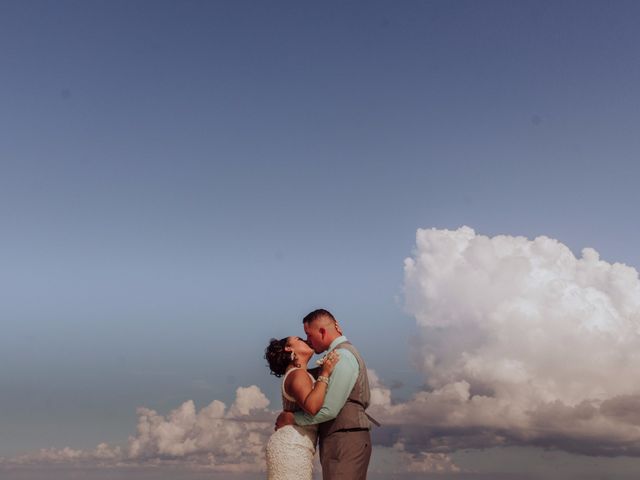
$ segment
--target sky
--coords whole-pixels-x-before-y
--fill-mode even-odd
[[[265,366],[263,352],[270,338],[302,334],[301,317],[320,306],[333,312],[375,376],[375,405],[386,426],[375,432],[372,472],[382,478],[447,475],[454,478],[595,478],[604,473],[623,479],[640,470],[640,402],[634,379],[638,358],[640,231],[635,225],[640,169],[640,64],[637,1],[422,1],[272,2],[228,1],[0,1],[0,9],[0,476],[32,480],[55,464],[64,478],[176,478],[175,469],[184,469],[185,478],[261,478],[260,450],[278,410],[279,384]],[[145,437],[140,425],[179,425],[180,438]],[[238,442],[236,456],[217,450],[240,433],[254,442]],[[184,451],[188,438],[200,442],[197,451]]]

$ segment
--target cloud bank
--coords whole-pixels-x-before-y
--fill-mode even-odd
[[[257,386],[237,388],[235,401],[228,409],[222,401],[215,400],[198,411],[191,400],[185,402],[165,416],[147,408],[139,408],[136,434],[129,437],[126,449],[101,442],[94,450],[73,449],[68,447],[60,449],[50,448],[12,458],[0,458],[0,472],[14,470],[23,467],[36,467],[49,468],[53,466],[118,468],[145,467],[180,467],[189,469],[224,473],[229,475],[265,471],[264,449],[271,434],[277,411],[268,410],[269,401]],[[430,472],[440,473],[459,471],[448,455],[425,452],[408,452],[400,441],[389,447],[380,446],[376,451],[379,461],[371,465],[371,473]],[[387,393],[380,387],[380,394],[386,397]],[[375,372],[371,371],[372,378],[377,378]]]
[[[93,450],[57,449],[43,449],[37,452],[8,459],[0,459],[0,467],[9,468],[24,465],[47,465],[54,464],[93,465],[109,467],[128,466],[177,465],[219,472],[254,472],[264,470],[263,447],[273,428],[273,413],[267,410],[269,401],[256,385],[237,389],[235,402],[228,409],[224,403],[217,400],[197,411],[192,400],[187,401],[169,413],[166,417],[149,408],[139,408],[136,434],[128,438],[128,445],[125,449],[103,443]]]
[[[544,236],[531,240],[523,237],[478,235],[469,227],[454,230],[418,230],[415,252],[404,263],[404,293],[406,310],[415,320],[419,334],[412,339],[411,361],[423,375],[425,387],[406,402],[394,402],[390,391],[374,371],[370,371],[372,414],[385,425],[374,431],[375,453],[371,471],[381,473],[421,472],[454,473],[460,470],[449,455],[459,449],[505,446],[538,446],[589,455],[640,455],[640,387],[635,377],[640,368],[640,281],[636,270],[626,265],[602,261],[596,251],[586,247],[578,258],[559,241]],[[235,473],[264,471],[264,447],[272,430],[276,411],[268,410],[269,401],[256,385],[238,389],[231,407],[217,400],[198,411],[189,400],[165,416],[146,408],[139,408],[137,428],[125,447],[100,444],[93,450],[51,449],[0,461],[2,470],[23,465],[84,464],[111,466],[177,465],[219,472]]]
[[[640,284],[637,271],[627,265],[602,261],[596,251],[586,247],[578,258],[561,242],[542,236],[533,240],[505,235],[489,237],[476,234],[470,227],[454,230],[418,230],[414,255],[404,261],[404,290],[407,312],[415,318],[419,333],[412,346],[412,361],[423,375],[427,388],[404,404],[391,404],[389,392],[377,383],[375,412],[388,425],[396,425],[396,434],[409,446],[434,451],[450,451],[459,448],[517,444],[550,447],[585,454],[612,455],[640,455],[640,387],[635,378],[640,369]]]

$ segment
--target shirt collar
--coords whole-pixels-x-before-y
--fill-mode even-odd
[[[332,351],[338,345],[342,343],[347,341],[347,340],[346,336],[343,335],[333,340],[330,345],[328,351]]]

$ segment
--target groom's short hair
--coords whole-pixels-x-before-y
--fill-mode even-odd
[[[335,323],[337,323],[335,318],[328,310],[324,309],[317,309],[307,314],[303,319],[303,324],[310,324],[317,319],[324,317],[327,317]]]

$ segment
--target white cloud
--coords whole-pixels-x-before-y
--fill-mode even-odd
[[[14,467],[24,465],[68,464],[77,465],[91,464],[104,466],[181,465],[193,468],[235,473],[260,471],[264,469],[264,446],[273,429],[273,412],[266,411],[269,401],[256,385],[237,389],[235,402],[227,409],[224,403],[217,400],[197,411],[192,400],[187,401],[169,413],[166,417],[148,408],[138,408],[137,433],[129,438],[127,448],[113,447],[103,443],[93,450],[77,450],[66,447],[62,449],[43,449],[37,452],[0,461],[0,467]]]
[[[403,443],[397,442],[392,447],[376,446],[371,461],[369,472],[373,474],[382,474],[423,473],[440,474],[461,472],[461,469],[455,464],[449,455],[442,453],[433,453],[423,452],[411,453],[406,450]]]
[[[119,461],[122,457],[122,452],[120,447],[112,447],[105,443],[101,443],[93,451],[88,451],[73,449],[67,447],[60,449],[48,448],[50,449],[42,449],[36,452],[22,455],[9,459],[2,459],[0,465],[12,465],[16,466],[23,465],[46,464],[63,464],[70,463],[83,464],[88,463],[109,464]]]
[[[244,388],[244,387],[238,388],[236,392],[236,399],[234,403],[231,407],[228,414],[228,418],[239,418],[245,416],[247,416],[256,411],[262,411],[267,408],[270,402],[256,385]]]
[[[640,455],[640,388],[634,378],[640,369],[640,283],[636,270],[623,264],[603,262],[595,250],[586,248],[578,259],[564,244],[543,236],[530,241],[523,237],[479,235],[465,226],[457,230],[418,230],[415,254],[405,261],[405,295],[407,311],[415,318],[420,334],[413,343],[412,358],[429,388],[406,403],[394,405],[385,399],[372,409],[385,423],[410,426],[401,430],[405,440],[436,448],[512,443],[552,446],[587,453]]]
[[[384,408],[391,406],[391,393],[390,389],[385,388],[376,372],[372,369],[367,369],[370,391],[370,407],[380,407]]]
[[[244,387],[237,388],[235,403],[227,410],[223,402],[216,400],[197,412],[192,401],[185,402],[165,418],[154,411],[144,408],[138,410],[138,419],[137,434],[129,438],[129,445],[127,459],[131,461],[143,461],[149,459],[177,459],[200,467],[223,471],[258,471],[263,469],[263,459],[262,448],[272,430],[272,422],[265,419],[266,408],[269,402],[257,386]]]

